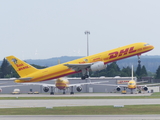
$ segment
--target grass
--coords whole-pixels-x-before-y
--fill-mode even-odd
[[[84,106],[66,107],[54,107],[53,109],[39,108],[41,107],[33,108],[1,108],[0,111],[0,115],[136,115],[155,114],[160,114],[160,105],[126,105],[123,107],[119,108],[112,106]],[[0,100],[16,100],[14,99],[20,100],[24,100],[28,99],[32,100],[43,99],[151,99],[155,98],[156,99],[160,98],[160,93],[154,93],[150,96],[103,96],[91,97],[93,96],[85,97],[82,96],[80,97],[73,96],[69,97],[53,97],[55,96],[48,97],[18,97],[18,99],[15,95],[15,97],[0,97]]]
[[[47,99],[45,100],[50,99],[160,99],[160,92],[156,92],[158,93],[154,93],[150,96],[74,96],[64,97],[66,96],[55,97],[54,95],[49,97],[16,97],[18,96],[12,97],[0,97],[0,100],[36,100],[34,99],[38,100],[43,99],[43,100]]]
[[[137,115],[154,114],[160,114],[159,112],[160,110],[160,105],[127,105],[121,108],[117,108],[113,106],[87,106],[69,107],[54,107],[53,109],[39,108],[10,108],[0,109],[0,115]]]

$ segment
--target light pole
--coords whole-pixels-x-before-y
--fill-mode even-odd
[[[89,56],[89,43],[88,36],[90,33],[90,31],[86,31],[84,32],[87,36],[87,56]]]
[[[87,56],[89,56],[89,43],[88,36],[90,33],[90,31],[86,31],[84,32],[87,36]],[[86,92],[88,92],[88,85],[86,85]],[[86,71],[88,76],[89,76],[89,70]],[[87,83],[87,78],[86,81]]]

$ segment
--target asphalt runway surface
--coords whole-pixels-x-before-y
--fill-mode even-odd
[[[51,97],[51,95],[42,94],[36,95],[21,94],[19,95],[0,95],[0,97],[15,97],[18,99],[16,100],[0,100],[0,108],[15,108],[32,107],[50,107],[48,108],[67,106],[96,106],[113,105],[137,105],[154,104],[160,104],[160,99],[57,99],[39,100],[20,100],[17,98],[22,97]],[[85,94],[69,95],[52,95],[52,97],[67,96],[99,96],[128,96],[133,95],[131,96],[147,95],[151,95],[149,94],[124,94],[126,95],[120,94],[108,94],[104,93],[100,94],[93,94],[87,93],[89,94]]]
[[[113,105],[136,105],[153,104],[160,104],[160,99],[59,99],[41,100],[19,100],[18,97],[52,97],[77,96],[147,96],[152,94],[116,94],[98,93],[89,93],[85,94],[81,93],[83,94],[67,95],[57,95],[39,94],[34,94],[30,95],[26,94],[14,95],[7,94],[3,95],[4,94],[0,95],[0,97],[15,97],[18,99],[16,100],[0,100],[0,108],[15,108],[32,107],[47,107],[51,108],[52,107],[77,106],[96,106]]]
[[[114,105],[118,106],[131,105],[143,105],[160,104],[160,99],[63,99],[45,100],[20,100],[16,99],[18,100],[0,100],[0,108],[16,108],[33,107],[43,107],[52,108],[57,107],[74,106],[103,106]]]

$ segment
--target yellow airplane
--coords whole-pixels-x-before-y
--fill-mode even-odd
[[[23,61],[19,59],[14,56],[9,56],[5,58],[8,60],[8,61],[13,67],[18,74],[19,74],[20,78],[11,78],[8,80],[15,80],[16,83],[34,82],[38,82],[43,81],[55,79],[65,76],[73,74],[80,72],[82,72],[82,76],[81,79],[84,79],[89,77],[88,71],[90,70],[95,71],[99,71],[105,69],[107,64],[112,62],[115,61],[133,56],[138,55],[136,56],[140,56],[143,53],[147,52],[155,48],[153,46],[143,42],[139,42],[141,43],[136,43],[121,47],[107,51],[97,54],[85,57],[79,59],[64,63],[60,64],[50,67],[43,69],[37,69]]]
[[[148,86],[152,86],[159,85],[160,83],[154,84],[140,85],[137,84],[147,82],[147,81],[136,82],[133,78],[133,65],[132,67],[132,78],[128,83],[127,85],[123,85],[109,84],[99,84],[101,85],[112,86],[116,86],[117,87],[116,90],[119,91],[120,91],[122,86],[124,89],[125,92],[127,90],[125,89],[130,89],[131,90],[131,94],[133,94],[133,90],[137,88],[141,88],[140,87],[145,91],[149,90],[148,89]]]
[[[59,78],[55,80],[55,84],[40,83],[18,83],[21,85],[39,85],[43,86],[43,90],[44,92],[48,92],[51,87],[51,91],[50,94],[54,94],[54,91],[56,91],[52,89],[58,88],[59,90],[63,90],[63,94],[65,94],[66,89],[72,88],[71,89],[71,90],[70,94],[74,94],[73,89],[73,87],[76,87],[76,90],[79,92],[83,91],[82,90],[82,85],[93,84],[105,83],[109,81],[105,81],[99,82],[101,81],[97,82],[93,82],[89,81],[91,82],[82,83],[70,84],[68,79],[63,77]]]

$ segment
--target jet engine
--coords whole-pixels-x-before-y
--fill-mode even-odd
[[[80,86],[79,86],[75,89],[79,92],[83,91],[82,90],[82,87]]]
[[[105,62],[100,61],[98,62],[93,63],[93,66],[92,64],[90,68],[93,72],[102,70],[106,68],[107,66],[103,63]]]
[[[122,90],[121,89],[119,86],[115,89],[118,91]]]
[[[148,87],[146,86],[142,88],[144,89],[143,90],[147,91],[148,89]]]
[[[43,88],[44,92],[48,92],[49,91],[49,87],[45,87]]]

